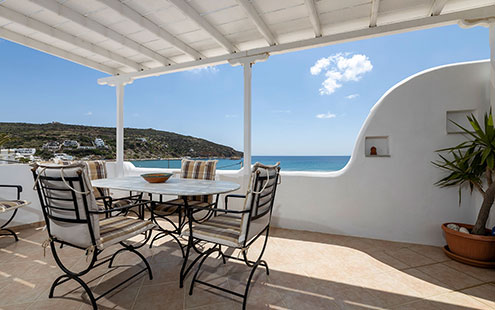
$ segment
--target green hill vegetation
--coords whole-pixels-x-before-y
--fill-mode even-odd
[[[108,159],[115,159],[115,128],[63,124],[56,122],[44,124],[18,123],[0,123],[0,134],[7,134],[11,137],[1,148],[37,148],[36,155],[46,159],[52,157],[54,152],[68,154],[77,158]],[[178,158],[187,156],[201,158],[240,158],[244,154],[230,147],[214,143],[203,139],[165,131],[149,129],[124,128],[124,135],[125,160],[136,159]],[[74,148],[61,146],[59,150],[54,151],[44,150],[42,146],[47,143],[56,141],[62,144],[64,140],[75,140],[82,146],[94,146],[95,138],[100,138],[104,140],[106,147],[91,149]]]

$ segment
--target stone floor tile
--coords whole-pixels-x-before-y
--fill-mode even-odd
[[[451,259],[444,254],[442,247],[433,246],[425,245],[415,244],[408,247],[411,250],[429,258],[435,261],[436,262],[441,262],[450,261]]]
[[[452,261],[445,262],[444,265],[459,271],[484,282],[495,282],[495,269],[491,269],[476,267],[464,264],[451,260]]]
[[[472,297],[478,301],[485,304],[494,309],[495,309],[495,283],[489,283],[491,284],[486,284],[478,286],[477,286],[467,289],[460,291]]]
[[[438,263],[436,264],[419,267],[416,269],[434,278],[444,284],[446,288],[457,290],[467,288],[482,283],[482,281],[460,272],[454,269],[449,267],[443,263]]]
[[[385,251],[386,254],[404,263],[410,267],[415,267],[434,263],[436,262],[432,259],[416,252],[408,248],[400,248],[402,249],[395,250]]]
[[[465,293],[459,292],[452,292],[445,294],[436,296],[427,299],[432,302],[433,302],[437,305],[440,310],[476,310],[492,310],[493,308],[483,303],[478,301],[474,298]]]

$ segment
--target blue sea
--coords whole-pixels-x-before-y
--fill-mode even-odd
[[[278,161],[280,161],[282,171],[336,171],[341,169],[346,165],[350,158],[350,156],[252,156],[252,163],[259,162],[266,164],[274,164]],[[180,160],[171,160],[164,159],[160,160],[149,160],[131,161],[136,167],[155,168],[180,168],[181,162]],[[236,170],[241,168],[242,164],[242,159],[232,160],[234,159],[218,159],[217,169],[224,170]]]

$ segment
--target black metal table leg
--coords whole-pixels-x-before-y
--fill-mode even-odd
[[[186,269],[187,264],[191,247],[193,246],[192,224],[192,209],[191,211],[189,207],[188,209],[187,197],[184,197],[184,206],[186,215],[188,219],[189,232],[188,241],[186,248],[186,252],[183,261],[180,272],[180,288],[183,288],[184,282],[185,277],[192,266],[192,264]]]

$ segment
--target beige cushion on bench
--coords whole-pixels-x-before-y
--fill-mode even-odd
[[[26,206],[30,204],[31,203],[25,200],[5,200],[7,201],[0,200],[0,213],[3,213],[8,211],[12,211],[19,208]]]
[[[228,215],[219,215],[208,220],[200,224],[195,224],[193,227],[193,237],[201,239],[210,242],[224,244],[233,247],[237,247],[240,245],[239,241],[241,229],[241,218],[239,217]],[[187,229],[183,232],[183,236],[189,236],[189,229]]]
[[[153,208],[153,212],[156,214],[165,216],[176,212],[179,207],[184,206],[184,200],[181,198],[176,198],[178,199],[171,200],[164,202],[160,203],[156,203],[155,207]],[[207,202],[195,200],[188,200],[187,202],[189,206],[209,207],[209,203]],[[184,212],[184,208],[182,208],[180,212]]]
[[[101,218],[99,222],[100,226],[100,239],[98,243],[98,248],[102,249],[111,245],[128,239],[148,230],[153,228],[155,226],[151,221],[138,219],[122,216],[116,216],[108,218],[102,219]]]

